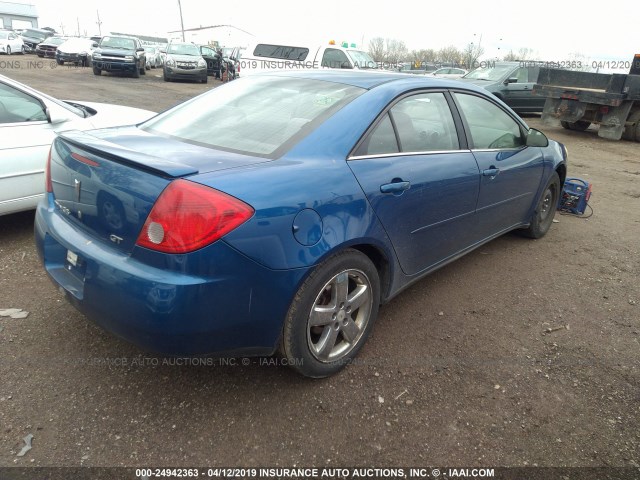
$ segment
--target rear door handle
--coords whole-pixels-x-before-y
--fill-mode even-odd
[[[491,167],[491,168],[484,170],[483,171],[483,176],[487,176],[494,177],[498,175],[500,171],[500,169],[499,168]]]
[[[394,182],[386,184],[380,186],[381,193],[401,193],[410,188],[410,182],[406,181],[394,181]]]

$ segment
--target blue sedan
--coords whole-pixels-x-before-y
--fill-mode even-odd
[[[373,328],[379,305],[427,274],[506,232],[517,229],[527,236],[539,239],[550,229],[566,172],[567,149],[526,124],[498,99],[478,87],[449,80],[373,72],[311,71],[278,73],[249,77],[221,86],[135,126],[60,134],[51,147],[46,174],[46,196],[38,206],[35,227],[36,245],[47,273],[74,306],[102,327],[142,347],[170,355],[280,355],[305,376],[325,378],[353,360]]]

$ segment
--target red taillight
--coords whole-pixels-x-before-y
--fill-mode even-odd
[[[178,179],[172,182],[160,195],[146,220],[137,240],[136,245],[167,253],[187,253],[201,248],[217,240],[243,223],[253,215],[254,211],[252,207],[237,199],[217,190],[185,180]]]
[[[45,189],[47,193],[53,193],[53,190],[51,178],[51,164],[52,148],[51,146],[47,159],[45,169]]]

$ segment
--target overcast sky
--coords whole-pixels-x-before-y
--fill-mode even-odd
[[[355,43],[366,49],[370,39],[377,36],[403,40],[409,49],[438,48],[453,45],[462,50],[471,41],[479,42],[481,35],[486,58],[501,57],[512,49],[515,53],[521,48],[533,49],[537,58],[552,61],[562,61],[580,53],[590,60],[631,60],[634,53],[640,53],[639,27],[640,5],[639,0],[624,0],[611,3],[612,9],[606,9],[606,3],[566,2],[555,0],[524,1],[520,0],[502,1],[460,0],[428,3],[417,0],[395,0],[384,2],[353,0],[261,0],[235,0],[231,1],[181,0],[185,28],[223,24],[230,24],[254,34],[258,39],[275,37],[324,43],[330,39]],[[51,26],[59,30],[62,23],[66,33],[76,33],[78,20],[81,33],[97,34],[97,14],[99,10],[103,33],[111,31],[163,36],[169,31],[180,29],[178,0],[12,0],[19,3],[35,4],[40,16],[40,26]]]

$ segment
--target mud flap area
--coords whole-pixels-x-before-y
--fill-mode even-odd
[[[632,101],[626,101],[617,107],[609,107],[609,111],[603,115],[600,125],[598,136],[608,139],[615,140],[620,140],[625,129],[625,127],[629,113],[634,102]]]
[[[578,121],[586,114],[587,104],[576,100],[549,98],[546,99],[541,119],[543,124],[549,126],[554,126],[559,127],[562,121],[573,123]]]

